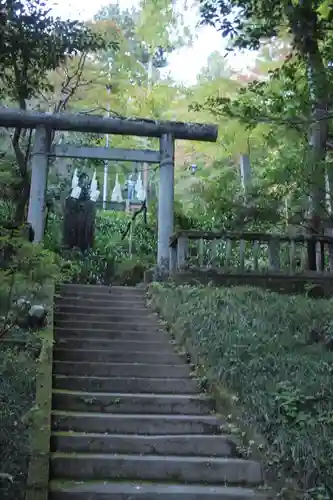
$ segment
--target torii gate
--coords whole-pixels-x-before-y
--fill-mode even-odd
[[[18,127],[28,129],[36,129],[34,145],[31,156],[31,183],[28,216],[28,221],[34,229],[36,242],[42,241],[44,235],[45,207],[45,196],[47,185],[49,157],[86,158],[91,158],[103,160],[115,160],[159,164],[158,233],[157,265],[162,268],[168,267],[169,257],[169,239],[173,232],[174,208],[174,156],[176,139],[216,142],[218,133],[217,125],[178,122],[174,121],[159,121],[143,119],[129,119],[62,113],[58,114],[34,112],[7,108],[0,108],[0,126],[11,128]],[[151,150],[121,149],[101,147],[78,147],[68,144],[52,145],[52,132],[57,130],[120,135],[127,135],[159,138],[160,144],[159,151]]]

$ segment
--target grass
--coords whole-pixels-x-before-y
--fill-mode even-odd
[[[191,345],[196,354],[202,383],[219,389],[220,394],[227,394],[238,410],[239,421],[243,427],[263,437],[260,448],[264,447],[265,464],[268,475],[274,478],[279,497],[286,499],[328,500],[333,498],[333,351],[333,322],[332,318],[333,300],[315,300],[300,296],[285,296],[263,290],[246,287],[223,288],[180,286],[153,284],[150,289],[153,304],[173,329],[182,333],[178,337],[183,344]],[[255,448],[251,442],[244,450],[249,457]]]
[[[24,498],[24,490],[30,458],[30,436],[29,432],[30,422],[30,411],[34,407],[35,387],[37,368],[37,362],[33,353],[16,348],[0,345],[0,447],[1,463],[0,472],[5,475],[0,478],[0,496],[2,500],[20,500]]]
[[[0,496],[2,500],[20,500],[25,498],[26,485],[28,480],[30,489],[40,479],[47,484],[48,478],[48,458],[49,444],[49,425],[51,397],[52,343],[52,331],[49,329],[39,334],[42,346],[39,357],[35,358],[37,352],[18,347],[0,345],[0,443],[1,459]],[[37,500],[38,496],[36,492],[32,492],[32,499]]]

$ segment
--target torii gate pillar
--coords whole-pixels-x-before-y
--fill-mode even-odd
[[[46,202],[45,198],[46,194],[48,174],[48,153],[50,149],[51,137],[50,130],[41,125],[36,127],[35,140],[31,162],[31,179],[30,194],[28,212],[28,221],[31,225],[34,231],[34,242],[38,243],[43,241],[45,224],[46,208]]]
[[[175,142],[172,134],[169,133],[160,135],[160,158],[159,181],[158,206],[158,236],[157,265],[160,270],[169,270],[169,241],[173,232],[174,224],[174,164]]]

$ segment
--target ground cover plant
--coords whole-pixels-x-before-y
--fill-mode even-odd
[[[135,285],[143,281],[145,271],[154,265],[156,257],[156,230],[141,219],[134,222],[131,229],[127,231],[128,225],[131,221],[131,215],[127,213],[109,211],[111,212],[98,212],[96,218],[94,248],[83,253],[77,249],[69,250],[57,248],[53,241],[61,242],[61,236],[62,220],[58,218],[53,219],[49,227],[46,244],[48,248],[54,251],[58,251],[61,274],[60,281],[65,282],[87,284],[100,284]]]
[[[172,328],[176,328],[194,347],[204,361],[204,373],[209,383],[224,385],[241,408],[241,418],[244,425],[257,431],[266,439],[266,468],[272,470],[277,480],[280,498],[289,499],[328,500],[333,498],[333,389],[332,383],[333,363],[332,341],[333,337],[332,300],[316,300],[301,296],[285,296],[259,289],[243,287],[225,288],[180,286],[176,287],[170,284],[152,284],[150,291],[153,304]]]
[[[24,498],[24,492],[30,456],[30,422],[29,413],[34,406],[36,373],[38,368],[38,362],[32,351],[23,350],[17,347],[0,345],[0,375],[1,379],[0,390],[0,442],[1,460],[0,493],[2,499],[6,500],[14,498],[19,500]]]

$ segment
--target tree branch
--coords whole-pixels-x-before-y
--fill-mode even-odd
[[[144,216],[144,220],[145,226],[147,223],[147,206],[146,201],[145,199],[142,203],[141,207],[136,211],[134,213],[130,221],[129,221],[125,230],[122,234],[121,240],[124,240],[128,233],[132,224],[138,215],[143,212]]]
[[[87,53],[82,53],[80,56],[77,67],[73,74],[70,75],[66,66],[64,68],[66,78],[61,87],[61,93],[64,97],[60,97],[59,102],[55,105],[54,109],[54,113],[58,113],[65,110],[69,100],[75,93],[81,82],[86,61]]]

